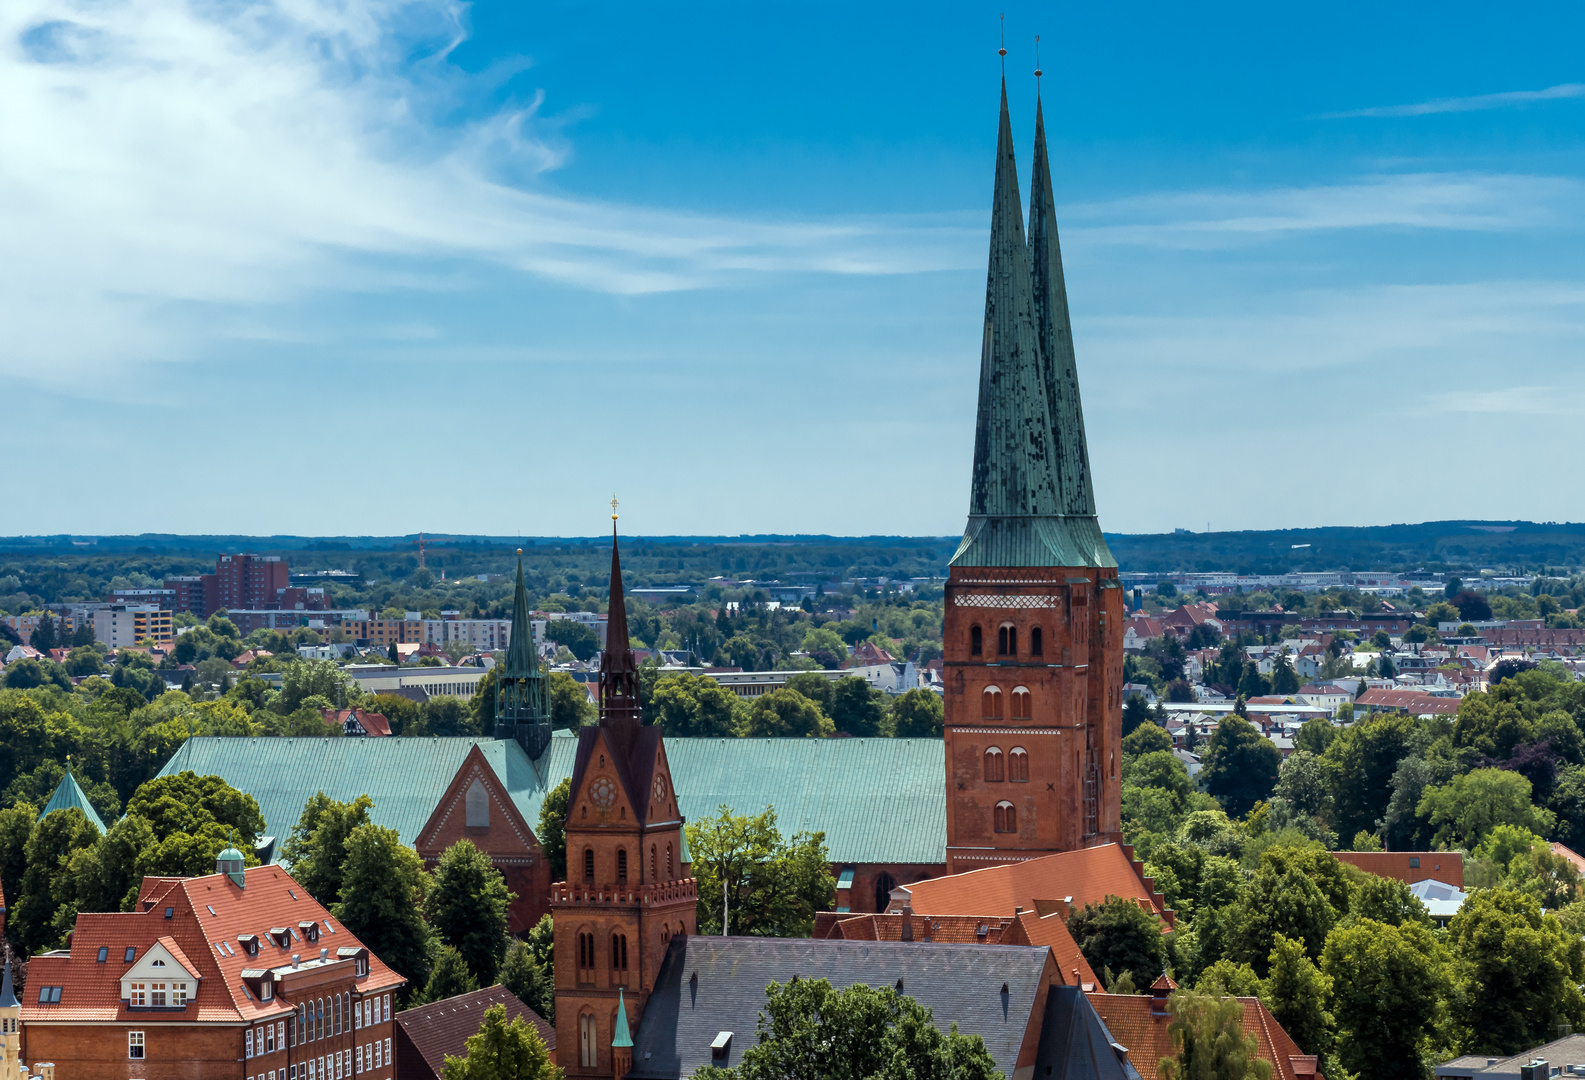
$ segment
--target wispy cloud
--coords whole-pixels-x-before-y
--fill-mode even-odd
[[[973,230],[952,219],[769,221],[685,213],[579,198],[554,191],[544,176],[567,158],[568,146],[536,100],[508,109],[473,107],[470,122],[445,124],[440,115],[469,114],[477,88],[445,58],[466,33],[464,3],[454,2],[265,0],[243,6],[182,0],[13,0],[0,12],[0,325],[0,372],[76,371],[130,359],[177,356],[192,306],[267,305],[318,292],[435,286],[438,267],[485,263],[600,292],[634,294],[710,286],[757,273],[889,274],[974,265]]]
[[[1585,184],[1572,178],[1503,174],[1425,173],[1365,177],[1349,183],[1234,191],[1212,190],[1161,193],[1064,208],[1071,232],[1093,242],[1183,248],[1204,248],[1246,244],[1301,233],[1351,229],[1392,228],[1495,232],[1578,223],[1585,200]]]
[[[1544,101],[1585,97],[1585,83],[1565,83],[1539,90],[1511,91],[1481,95],[1435,99],[1419,103],[1369,108],[1323,114],[1320,119],[1412,117],[1432,114],[1477,111],[1515,106]]]

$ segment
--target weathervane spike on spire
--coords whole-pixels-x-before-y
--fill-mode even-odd
[[[1034,73],[1037,80],[1037,99],[1039,96],[1039,80],[1043,74],[1040,63],[1039,54],[1039,47],[1040,37],[1037,33],[1035,37],[1036,67]]]
[[[1005,46],[1005,13],[1000,14],[1000,43],[998,53],[1002,60],[1003,73],[1005,76],[1005,57],[1007,53]]]
[[[615,521],[618,517],[617,511],[619,503],[614,493],[610,503],[612,510],[612,520]]]

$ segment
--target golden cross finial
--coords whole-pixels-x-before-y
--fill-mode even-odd
[[[617,509],[619,504],[615,495],[614,494],[610,504],[612,509],[612,520],[614,521],[618,519]]]

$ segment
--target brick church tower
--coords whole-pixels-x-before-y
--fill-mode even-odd
[[[581,729],[572,777],[566,831],[568,878],[550,889],[555,929],[557,1059],[569,1077],[620,1077],[631,1067],[630,1032],[618,1028],[642,1013],[670,938],[695,932],[697,889],[685,859],[683,829],[660,729],[641,724],[637,667],[629,643],[613,513],[613,544],[608,628],[600,675],[600,720],[597,727]]]
[[[1124,603],[1112,558],[1096,517],[1041,110],[1037,110],[1028,240],[1024,233],[1005,83],[1002,90],[970,510],[963,540],[951,561],[945,599],[945,734],[948,780],[948,872],[955,873],[1121,839],[1119,786]]]

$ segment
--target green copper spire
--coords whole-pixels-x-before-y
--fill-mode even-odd
[[[1002,88],[985,317],[969,522],[951,565],[969,567],[1115,567],[1096,519],[1042,122],[1038,114],[1029,240],[1024,237],[1005,81]]]
[[[88,820],[102,835],[108,831],[86,795],[68,769],[39,816],[40,822],[52,812],[74,808],[80,810]]]
[[[625,1008],[624,992],[619,988],[619,1008],[616,1016],[614,1036],[611,1044],[613,1048],[631,1048],[633,1044],[631,1039],[629,1024]]]
[[[496,739],[516,739],[532,759],[537,759],[547,747],[550,739],[550,712],[544,676],[535,651],[520,551],[519,555],[510,640],[504,660],[498,664],[496,686]]]

